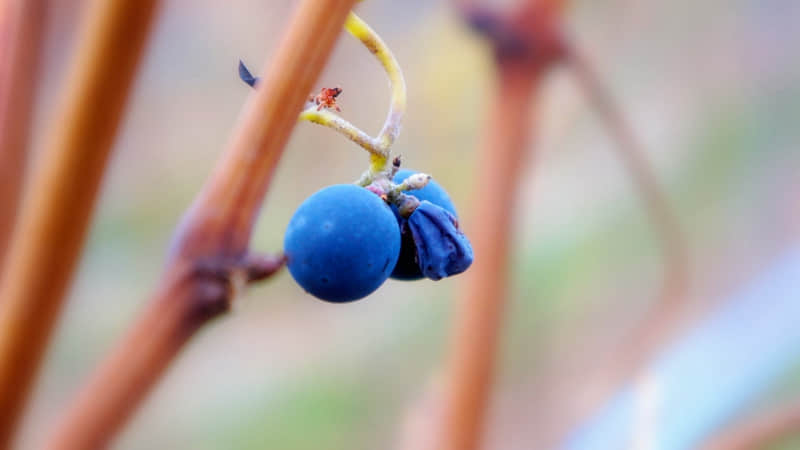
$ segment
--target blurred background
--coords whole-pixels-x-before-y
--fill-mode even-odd
[[[568,8],[567,25],[579,47],[592,59],[631,122],[675,208],[689,240],[692,281],[686,329],[712,315],[800,242],[800,64],[794,43],[800,42],[800,3],[793,1],[577,0]],[[327,304],[305,294],[285,271],[251,291],[227,314],[199,332],[118,439],[116,448],[275,449],[389,449],[402,438],[404,421],[442,365],[459,278],[408,283],[391,280],[369,298],[346,305]],[[35,448],[46,428],[142,308],[158,278],[173,228],[217,160],[250,90],[236,77],[239,58],[256,70],[273,54],[294,1],[246,1],[166,0],[138,76],[77,277],[45,363],[22,434],[21,448]],[[510,298],[490,411],[486,449],[531,449],[546,426],[538,398],[563,367],[587,354],[611,354],[655,300],[661,278],[659,246],[633,186],[611,151],[613,144],[567,70],[556,69],[544,83],[541,114],[516,203]],[[370,1],[358,7],[361,16],[384,37],[403,67],[409,91],[408,113],[402,134],[394,147],[407,167],[429,172],[449,190],[469,234],[475,154],[493,72],[488,47],[461,24],[448,1]],[[301,122],[295,130],[263,208],[252,246],[261,251],[281,250],[283,232],[297,204],[323,186],[354,181],[367,166],[366,152],[328,129]],[[341,85],[343,116],[373,134],[381,127],[390,98],[382,68],[358,42],[343,34],[317,87]],[[51,123],[86,1],[52,0],[34,131],[34,148],[41,148],[43,130]],[[785,352],[776,367],[729,416],[800,394],[800,353]],[[800,304],[800,280],[794,278],[779,294]],[[730,335],[748,334],[746,319]]]

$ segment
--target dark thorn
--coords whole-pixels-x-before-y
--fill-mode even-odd
[[[243,265],[247,272],[248,282],[253,282],[265,279],[272,275],[285,265],[287,259],[284,254],[272,255],[250,254],[243,260]]]
[[[238,68],[240,79],[250,86],[254,88],[259,81],[259,77],[254,77],[241,60],[240,59]]]

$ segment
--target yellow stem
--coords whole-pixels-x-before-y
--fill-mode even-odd
[[[387,73],[391,88],[391,102],[389,111],[382,129],[376,138],[371,137],[349,122],[335,114],[325,110],[319,111],[312,105],[300,114],[299,119],[325,126],[338,132],[368,151],[371,155],[369,172],[359,180],[359,184],[369,184],[375,176],[387,170],[387,164],[390,158],[389,149],[400,133],[402,120],[406,107],[406,87],[402,71],[396,59],[384,41],[366,23],[350,11],[345,24],[345,29],[364,44],[371,53],[375,55]]]
[[[312,105],[300,114],[299,120],[304,120],[328,127],[340,133],[372,154],[378,157],[387,158],[389,153],[381,150],[376,140],[365,133],[348,121],[335,114],[325,110],[316,111],[316,105]]]
[[[352,35],[361,41],[367,48],[379,61],[388,75],[392,92],[390,108],[386,120],[378,138],[381,148],[387,152],[399,134],[402,120],[406,107],[407,98],[405,81],[399,64],[389,48],[381,38],[362,20],[358,16],[351,12],[346,20],[345,29]]]

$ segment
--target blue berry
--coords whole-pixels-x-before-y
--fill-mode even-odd
[[[389,206],[374,193],[355,185],[333,185],[318,191],[303,202],[290,220],[284,239],[284,249],[288,259],[287,265],[291,274],[298,284],[311,294],[323,300],[334,302],[346,302],[363,298],[378,288],[392,272],[398,259],[400,244],[399,226]]]
[[[424,277],[423,273],[418,264],[417,249],[411,231],[404,224],[404,220],[399,215],[396,208],[392,207],[399,226],[401,226],[402,242],[399,258],[391,277],[395,279],[406,280],[416,280]],[[418,190],[406,191],[410,194],[415,196],[421,201],[428,201],[435,205],[439,206],[451,213],[457,219],[457,213],[455,207],[446,191],[435,180],[430,180],[424,188]],[[399,184],[408,177],[417,173],[417,171],[406,169],[401,169],[395,175],[393,181]]]

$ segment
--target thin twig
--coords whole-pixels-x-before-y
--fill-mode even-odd
[[[95,1],[76,54],[76,59],[67,85],[65,102],[57,116],[46,148],[31,184],[8,255],[7,266],[0,284],[0,448],[7,448],[58,314],[84,240],[96,193],[115,134],[121,119],[131,83],[146,40],[157,2],[153,0],[135,2],[122,0]]]
[[[675,214],[670,205],[666,195],[662,190],[641,146],[610,92],[605,88],[588,60],[575,47],[564,43],[565,58],[586,96],[597,110],[617,144],[614,148],[630,176],[643,202],[662,249],[664,274],[661,289],[655,305],[634,332],[622,349],[615,352],[621,359],[606,366],[617,374],[611,377],[621,383],[623,377],[629,377],[646,362],[646,358],[664,343],[678,326],[688,299],[688,250],[686,241]]]
[[[45,0],[0,0],[0,181],[0,263],[0,272],[2,267],[16,215],[23,184],[36,81],[38,77],[39,57],[42,38],[45,7]]]
[[[216,169],[185,216],[175,238],[169,261],[161,281],[147,308],[126,335],[99,368],[50,437],[50,448],[98,448],[104,446],[132,413],[190,337],[207,322],[225,311],[246,283],[266,277],[279,268],[283,260],[257,257],[247,252],[251,231],[278,161],[307,96],[326,62],[354,0],[304,0],[298,7],[275,57],[266,70],[265,82],[258,85]]]
[[[632,180],[635,188],[641,199],[662,250],[663,280],[654,303],[649,312],[614,351],[612,358],[590,355],[568,373],[562,374],[546,387],[542,395],[554,404],[544,420],[548,423],[541,428],[547,430],[540,438],[547,445],[553,445],[591,410],[603,402],[624,383],[632,380],[644,367],[651,355],[660,348],[679,328],[688,299],[688,254],[687,243],[665,194],[662,190],[641,146],[610,92],[603,86],[589,61],[563,35],[560,39],[564,59],[588,99],[616,141],[614,149]]]
[[[481,186],[473,196],[473,221],[465,223],[472,240],[475,257],[473,267],[463,277],[455,314],[450,353],[445,370],[442,388],[441,428],[434,440],[436,449],[453,450],[472,450],[480,447],[507,292],[507,270],[513,208],[526,150],[537,112],[538,89],[545,74],[557,59],[557,49],[550,46],[550,35],[560,17],[564,3],[560,1],[543,0],[530,2],[506,17],[470,6],[465,10],[470,24],[485,34],[493,45],[496,59],[496,80],[477,164]]]
[[[716,435],[711,437],[701,448],[705,450],[740,450],[763,449],[779,443],[785,439],[800,434],[800,401],[781,406],[775,409],[735,423],[725,427]]]

